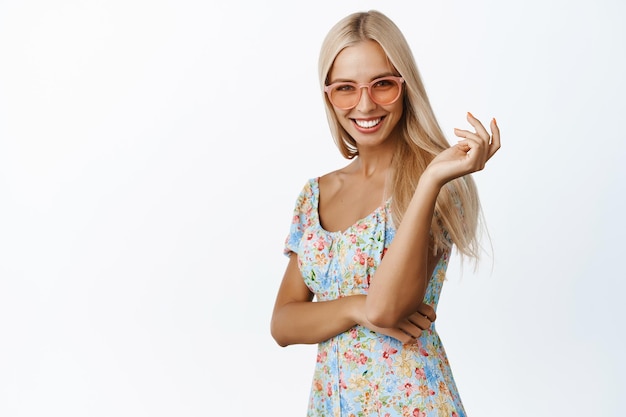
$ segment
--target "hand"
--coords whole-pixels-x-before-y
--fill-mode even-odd
[[[427,330],[436,319],[436,313],[433,307],[427,304],[422,303],[418,308],[418,310],[399,323],[398,328],[408,335],[415,339],[419,337],[423,330]]]
[[[431,324],[436,320],[436,314],[434,309],[430,305],[422,303],[418,308],[418,310],[400,322],[396,328],[382,328],[374,325],[368,321],[364,314],[360,315],[359,319],[357,323],[375,332],[387,335],[400,341],[404,344],[413,342],[420,337],[423,331],[430,328]]]
[[[497,151],[501,147],[500,138],[500,132],[495,120],[496,119],[492,119],[490,124],[491,136],[487,131],[479,120],[474,117],[471,113],[467,113],[467,121],[474,127],[475,132],[455,128],[455,135],[462,138],[457,144],[445,150],[436,156],[427,167],[425,174],[432,178],[441,185],[446,183],[451,180],[483,169],[486,163]]]

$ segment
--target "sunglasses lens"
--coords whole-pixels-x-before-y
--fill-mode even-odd
[[[377,81],[371,86],[370,91],[371,96],[373,100],[377,103],[381,105],[385,105],[390,104],[397,100],[399,96],[400,92],[400,86],[399,82],[393,79],[382,79]]]
[[[355,85],[346,83],[333,84],[333,88],[329,92],[329,96],[330,100],[335,106],[344,109],[355,107],[359,99],[359,89]]]

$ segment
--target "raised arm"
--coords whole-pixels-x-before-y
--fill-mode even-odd
[[[448,181],[483,169],[486,163],[500,147],[500,134],[494,118],[491,123],[492,136],[488,133],[479,120],[468,113],[467,120],[474,127],[475,132],[465,130],[455,129],[455,134],[463,140],[439,154],[429,165],[422,175],[391,245],[372,279],[366,302],[366,318],[374,324],[383,327],[394,327],[417,309],[424,297],[428,281],[429,259],[429,234],[434,208],[439,191]]]

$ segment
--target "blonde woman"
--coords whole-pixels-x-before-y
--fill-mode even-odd
[[[342,154],[351,161],[347,166],[307,182],[297,199],[285,252],[290,258],[277,295],[271,325],[272,335],[280,346],[318,343],[318,352],[307,415],[313,416],[465,416],[443,346],[435,329],[435,310],[453,245],[461,255],[476,258],[480,249],[477,234],[480,204],[471,173],[481,170],[500,147],[500,134],[494,118],[490,123],[490,133],[472,114],[466,114],[471,130],[455,129],[459,142],[450,146],[436,121],[408,44],[395,23],[377,11],[348,15],[332,28],[323,42],[319,62],[319,75],[331,132]]]

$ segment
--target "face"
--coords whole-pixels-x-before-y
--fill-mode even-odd
[[[388,145],[393,141],[389,139],[403,113],[403,101],[401,96],[393,103],[386,105],[381,105],[374,102],[367,92],[367,88],[362,87],[360,99],[354,108],[345,110],[333,105],[334,111],[340,124],[356,142],[360,152],[367,147],[376,147]],[[387,58],[381,46],[376,41],[363,41],[342,50],[337,56],[329,74],[329,84],[346,81],[361,84],[366,84],[378,78],[397,75]]]

